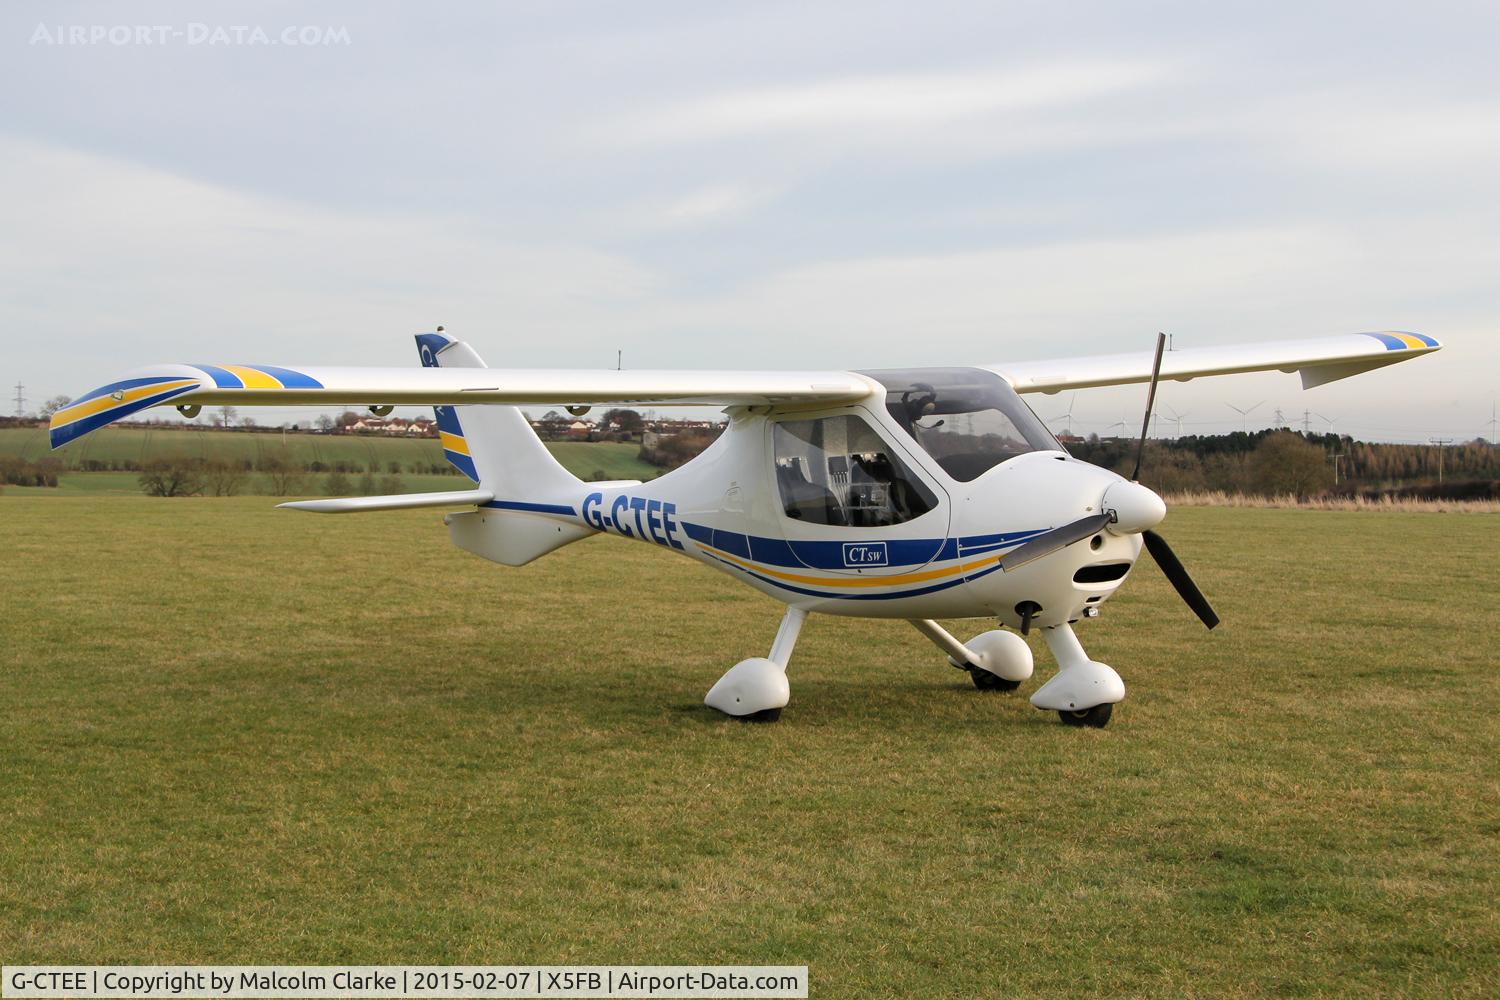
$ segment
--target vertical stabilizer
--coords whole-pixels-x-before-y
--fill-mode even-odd
[[[490,404],[467,406],[438,406],[434,407],[445,456],[461,472],[494,493],[498,501],[543,506],[573,502],[580,481],[561,466],[541,442],[520,410],[512,406]],[[487,367],[470,345],[449,338],[441,333],[426,333],[415,336],[422,364],[428,367],[483,368]]]

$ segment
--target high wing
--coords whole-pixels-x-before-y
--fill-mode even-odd
[[[1442,349],[1435,338],[1413,333],[1379,332],[1297,341],[1281,341],[1170,351],[1162,356],[1161,379],[1186,381],[1197,377],[1273,370],[1300,372],[1304,390]],[[1018,393],[1054,393],[1062,390],[1148,382],[1152,374],[1153,352],[1085,357],[994,365],[992,369],[1007,378]]]
[[[618,371],[413,367],[372,368],[326,367],[290,368],[266,365],[167,364],[139,370],[82,396],[52,416],[49,435],[54,448],[151,406],[256,406],[535,404],[772,405],[787,403],[848,403],[877,392],[877,383],[851,371]],[[1203,376],[1270,370],[1301,372],[1304,389],[1436,351],[1442,346],[1433,338],[1411,333],[1365,333],[1314,340],[1272,342],[1167,352],[1163,359],[1161,378],[1182,381]],[[1019,393],[1046,392],[1149,381],[1153,355],[1140,353],[992,365]]]
[[[876,383],[849,371],[750,372],[647,370],[617,371],[419,367],[283,367],[264,365],[165,364],[142,369],[90,392],[54,414],[49,429],[53,449],[108,424],[152,406],[232,405],[243,406],[537,404],[762,405],[795,402],[851,402],[871,395]]]

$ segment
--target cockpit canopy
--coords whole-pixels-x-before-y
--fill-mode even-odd
[[[973,367],[867,371],[861,373],[879,381],[887,389],[887,408],[898,424],[957,482],[970,482],[1006,460],[1033,451],[1065,449],[1004,379],[994,373]]]

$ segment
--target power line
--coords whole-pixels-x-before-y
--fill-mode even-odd
[[[1439,485],[1443,484],[1443,451],[1445,446],[1453,442],[1452,438],[1433,437],[1428,440],[1438,446],[1438,473]]]
[[[24,415],[24,407],[26,399],[24,395],[24,385],[18,381],[15,385],[15,392],[16,416],[20,417]]]

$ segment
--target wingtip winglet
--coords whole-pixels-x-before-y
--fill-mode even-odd
[[[202,386],[202,379],[181,375],[150,375],[126,379],[97,388],[55,412],[49,421],[49,443],[53,450],[102,427],[149,407],[158,405]]]

